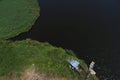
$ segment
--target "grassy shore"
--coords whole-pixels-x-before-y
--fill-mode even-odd
[[[35,72],[40,75],[41,74],[47,75],[46,76],[46,77],[61,78],[65,78],[62,80],[82,80],[86,75],[81,73],[80,75],[76,72],[70,68],[69,67],[69,63],[67,61],[68,58],[74,58],[74,59],[79,61],[81,65],[84,69],[84,70],[88,71],[87,65],[86,65],[84,61],[79,59],[74,56],[67,54],[65,50],[61,48],[54,47],[47,43],[42,43],[35,41],[27,39],[27,40],[11,42],[12,41],[0,41],[0,75],[0,80],[2,79],[11,80],[14,78],[11,79],[11,76],[16,75],[17,79],[14,80],[21,80],[17,78],[19,78],[25,73],[22,73],[29,69],[33,66],[34,66]],[[89,80],[95,80],[92,76]],[[7,77],[6,76],[10,78],[4,78],[2,77]],[[54,80],[55,79],[50,79],[52,80]],[[48,80],[50,80],[49,79],[45,79]]]
[[[86,73],[89,72],[87,66],[83,60],[79,59],[76,56],[75,57],[73,52],[69,51],[66,52],[64,49],[53,46],[47,43],[43,43],[29,39],[21,41],[15,41],[15,42],[4,40],[7,39],[8,39],[18,35],[23,32],[28,31],[32,26],[37,18],[38,18],[40,9],[39,8],[39,4],[38,6],[37,0],[0,0],[0,80],[84,80],[82,79],[86,78]],[[75,71],[70,68],[69,66],[70,64],[66,61],[70,58],[74,59],[80,62],[80,65],[84,71],[79,74]],[[97,80],[95,76],[89,75],[91,76],[87,79],[90,80]]]
[[[40,12],[39,6],[37,0],[0,0],[0,39],[6,39],[17,36],[19,34],[23,32],[25,32],[29,30],[32,26],[38,17],[39,15],[39,10]]]

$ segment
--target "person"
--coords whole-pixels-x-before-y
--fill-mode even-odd
[[[95,63],[96,62],[92,61],[89,66],[89,69],[93,69],[95,64]]]
[[[89,66],[89,70],[92,75],[95,75],[96,73],[93,69],[95,64],[95,63],[96,62],[92,61]]]

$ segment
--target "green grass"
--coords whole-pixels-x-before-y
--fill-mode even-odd
[[[64,77],[68,79],[69,80],[74,80],[72,79],[76,78],[76,80],[82,80],[83,77],[85,77],[85,74],[78,75],[78,73],[73,70],[69,68],[69,63],[67,61],[68,58],[73,58],[79,61],[82,67],[87,71],[88,71],[87,65],[86,65],[84,61],[79,59],[74,56],[67,54],[65,50],[61,48],[54,47],[47,43],[42,43],[35,41],[33,41],[28,39],[26,40],[13,42],[7,41],[0,41],[0,72],[0,76],[5,76],[10,75],[14,72],[19,73],[19,74],[24,70],[28,68],[34,63],[37,70],[39,73],[43,73],[49,76],[55,76]],[[92,78],[91,80],[93,80]]]
[[[48,76],[53,77],[64,77],[68,79],[69,80],[82,80],[82,79],[87,76],[83,73],[79,74],[73,70],[69,68],[69,64],[67,61],[67,59],[72,58],[80,62],[81,65],[85,72],[88,72],[88,70],[87,66],[84,61],[79,59],[75,57],[73,52],[71,51],[66,52],[64,49],[55,47],[47,43],[42,43],[35,41],[27,39],[27,40],[11,42],[13,41],[7,41],[3,39],[8,39],[16,36],[23,32],[25,32],[29,30],[32,26],[37,18],[38,18],[40,9],[39,10],[39,6],[37,0],[0,0],[0,75],[0,79],[2,79],[1,77],[6,76],[10,76],[13,74],[19,75],[20,76],[24,70],[29,69],[34,63],[38,73],[45,74]],[[88,80],[94,80],[93,77],[95,76],[90,76],[90,79]],[[67,53],[69,52],[70,54]]]
[[[28,31],[32,26],[37,18],[38,18],[40,9],[39,10],[39,6],[37,0],[0,0],[0,39],[6,39],[16,36],[21,33],[24,32]]]

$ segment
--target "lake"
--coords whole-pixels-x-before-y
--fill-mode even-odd
[[[27,38],[29,38],[43,42],[48,42],[53,45],[55,46],[62,47],[65,49],[72,49],[76,54],[78,58],[84,59],[87,64],[89,65],[89,64],[92,60],[96,62],[95,69],[100,80],[120,80],[120,62],[119,64],[120,58],[120,1],[118,0],[102,0],[98,1],[94,0],[56,0],[38,0],[41,8],[41,15],[36,22],[32,29],[28,32],[22,34],[12,39],[13,40],[21,40]]]

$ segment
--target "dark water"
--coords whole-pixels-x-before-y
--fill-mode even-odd
[[[71,49],[75,51],[78,57],[84,59],[88,65],[93,59],[96,63],[95,69],[97,72],[97,74],[100,79],[101,80],[120,80],[120,53],[120,1],[118,0],[99,0],[101,1],[93,0],[39,0],[39,1],[41,8],[41,15],[38,19],[33,27],[29,32],[25,33],[22,34],[12,39],[15,40],[29,38],[37,40],[44,42],[48,42],[56,46],[60,46],[64,48]]]

